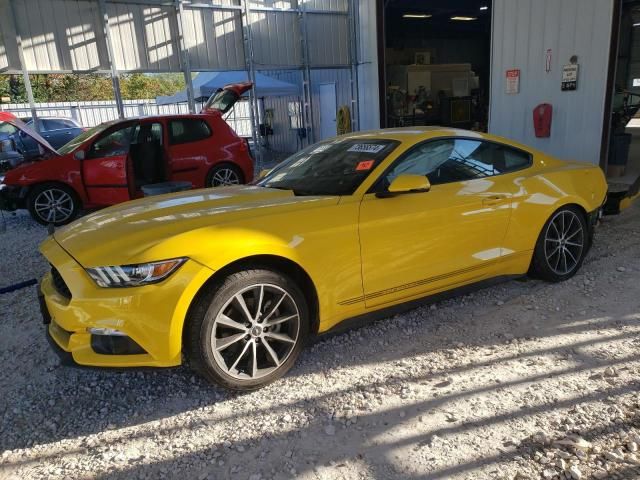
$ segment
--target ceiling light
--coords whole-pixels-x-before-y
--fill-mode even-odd
[[[472,21],[477,20],[477,17],[459,16],[455,16],[451,17],[451,20],[456,21]]]
[[[480,11],[484,11],[488,10],[489,7],[487,6],[481,6],[480,9]]]
[[[640,26],[640,23],[635,23],[634,22],[633,27],[637,27]]]
[[[433,16],[429,14],[403,14],[403,18],[412,18],[421,19],[430,18]]]

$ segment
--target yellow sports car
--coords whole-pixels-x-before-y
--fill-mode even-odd
[[[583,163],[562,161],[503,138],[461,130],[417,127],[356,133],[320,142],[290,157],[253,185],[196,190],[132,201],[93,213],[53,233],[40,247],[52,267],[41,283],[41,305],[50,338],[61,354],[79,364],[108,367],[173,367],[185,361],[212,381],[232,389],[255,389],[280,377],[292,366],[309,336],[325,332],[349,318],[375,313],[383,315],[400,304],[500,277],[530,274],[549,281],[561,281],[575,275],[587,253],[608,186],[599,167]]]

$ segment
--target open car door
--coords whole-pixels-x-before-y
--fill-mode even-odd
[[[129,158],[131,145],[137,122],[132,121],[117,124],[108,129],[98,136],[86,152],[81,161],[83,179],[87,194],[90,203],[97,206],[107,206],[112,205],[130,200],[132,189],[129,181],[131,168]]]
[[[253,87],[253,82],[242,82],[242,83],[226,85],[225,87],[211,96],[201,111],[205,112],[218,111],[222,114],[227,113],[241,97],[245,93]]]
[[[0,112],[0,147],[4,156],[11,155],[21,161],[14,161],[13,167],[22,161],[28,161],[47,154],[59,156],[59,153],[50,145],[48,141],[32,128],[9,112]],[[21,138],[25,136],[34,141],[37,149],[26,150]],[[14,156],[17,152],[18,156]]]

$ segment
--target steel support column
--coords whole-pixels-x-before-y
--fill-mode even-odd
[[[176,0],[175,6],[176,8],[176,21],[181,51],[181,59],[182,67],[186,88],[188,105],[190,113],[196,113],[195,109],[194,88],[193,90],[192,74],[190,66],[190,61],[188,49],[184,37],[184,26],[183,22],[184,10],[182,0]]]
[[[107,58],[109,65],[114,93],[115,100],[119,118],[125,118],[124,106],[121,94],[119,73],[115,65],[113,51],[113,47],[109,25],[109,18],[106,7],[105,0],[98,0],[98,4],[105,38],[106,42]]]
[[[351,111],[352,131],[359,131],[359,92],[358,69],[358,53],[357,32],[359,31],[358,16],[358,9],[357,0],[349,0],[348,6],[349,24],[351,29],[350,40],[350,52],[351,74],[350,82],[351,90]]]
[[[11,13],[16,32],[16,38],[18,53],[18,55],[27,97],[30,107],[34,127],[36,131],[40,131],[40,123],[37,117],[37,112],[32,87],[25,60],[22,42],[22,37],[20,32],[16,14],[15,13],[15,9],[13,4],[14,0],[9,0],[9,8],[11,9]]]
[[[244,45],[244,49],[245,65],[248,69],[249,79],[253,84],[253,88],[249,90],[250,98],[250,119],[252,127],[252,138],[256,155],[256,172],[259,173],[263,166],[262,161],[262,155],[261,146],[259,142],[259,109],[256,94],[255,95],[256,84],[253,41],[250,18],[251,7],[248,0],[242,0],[243,13],[242,14],[242,22]]]
[[[303,78],[303,117],[304,123],[307,133],[308,144],[315,143],[314,120],[313,112],[312,89],[310,64],[307,29],[307,8],[305,2],[299,16],[301,43],[302,68]]]

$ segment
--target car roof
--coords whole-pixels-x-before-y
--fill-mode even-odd
[[[390,128],[356,132],[344,135],[339,138],[392,140],[404,143],[417,143],[426,140],[440,138],[460,137],[462,138],[484,140],[498,143],[531,153],[539,153],[535,149],[515,141],[502,137],[490,134],[474,131],[450,127],[434,126],[415,126],[411,127]]]
[[[414,126],[412,127],[389,128],[355,132],[345,135],[346,138],[361,139],[383,139],[394,140],[403,142],[407,141],[412,142],[426,140],[431,138],[444,137],[459,137],[483,138],[486,136],[479,132],[447,127],[433,126]]]

